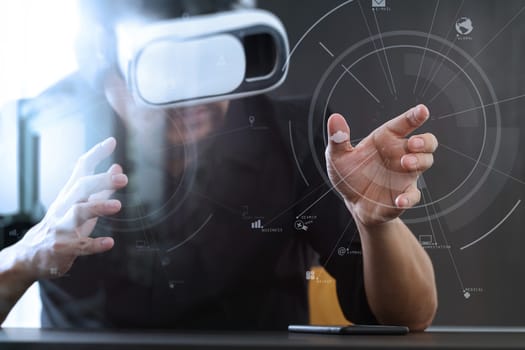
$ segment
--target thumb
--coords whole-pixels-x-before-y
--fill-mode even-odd
[[[347,152],[353,150],[353,147],[350,142],[350,129],[346,121],[342,115],[338,114],[332,114],[329,118],[327,123],[328,137],[329,142],[328,145],[328,152],[334,154]]]

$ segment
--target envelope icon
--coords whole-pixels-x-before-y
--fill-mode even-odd
[[[372,7],[386,7],[386,0],[372,0]]]

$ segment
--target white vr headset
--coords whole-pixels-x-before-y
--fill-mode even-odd
[[[163,107],[175,105],[179,106],[206,103],[221,100],[245,97],[269,91],[280,85],[286,77],[289,46],[284,27],[278,18],[269,12],[261,10],[239,10],[223,13],[168,20],[140,26],[132,30],[123,26],[117,29],[119,67],[135,97],[147,105]]]

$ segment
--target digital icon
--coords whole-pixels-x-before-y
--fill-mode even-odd
[[[347,254],[349,252],[349,248],[347,248],[342,246],[338,248],[338,252],[337,250],[339,256],[343,256]]]
[[[255,116],[251,115],[250,115],[248,119],[250,126],[251,127],[253,127],[255,122]]]
[[[261,219],[257,220],[251,223],[251,228],[254,229],[261,229],[263,228]]]
[[[380,8],[386,7],[386,0],[372,0],[372,7],[382,7]]]
[[[306,270],[306,280],[314,280],[316,279],[315,272],[316,271],[312,271],[308,270],[307,272]]]
[[[418,239],[421,245],[425,246],[426,245],[430,245],[434,244],[432,235],[419,235]]]
[[[474,28],[471,19],[467,17],[462,17],[457,20],[455,24],[455,28],[458,34],[463,35],[468,35],[472,32]]]
[[[294,223],[294,228],[297,230],[302,230],[306,231],[308,230],[308,226],[304,224],[305,223],[301,220],[296,220]]]

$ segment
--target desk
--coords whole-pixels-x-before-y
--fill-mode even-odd
[[[49,349],[149,349],[286,349],[408,349],[510,349],[525,348],[525,333],[487,332],[435,332],[415,333],[402,336],[348,336],[280,333],[260,332],[221,333],[215,332],[176,332],[86,331],[23,329],[0,329],[0,349],[6,350],[15,349],[28,349],[32,350]]]

